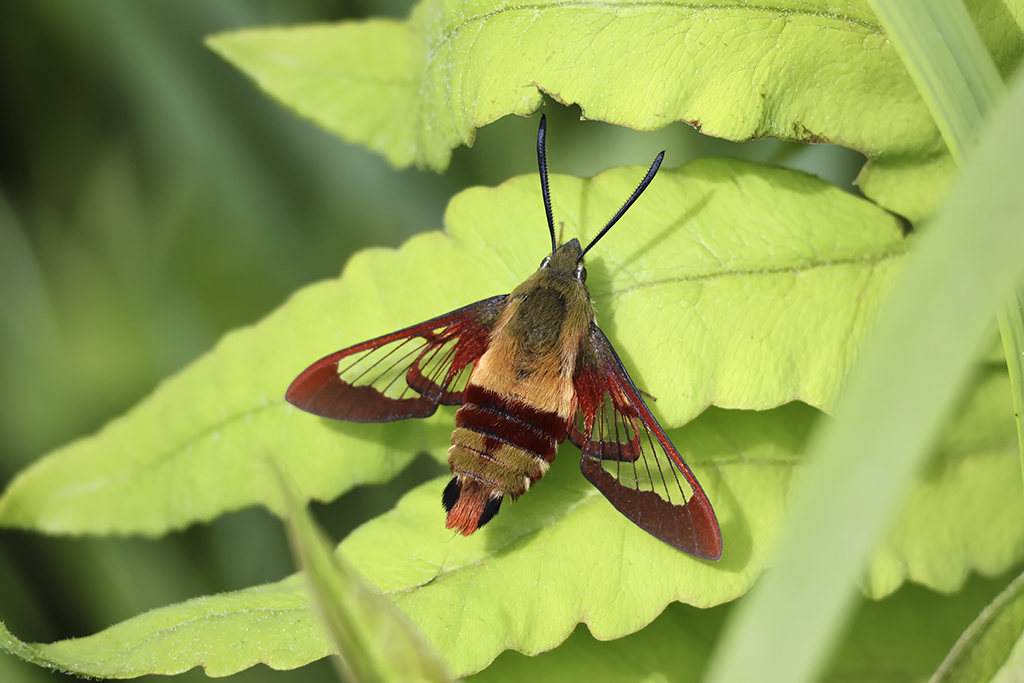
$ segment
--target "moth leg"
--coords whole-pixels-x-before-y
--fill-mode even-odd
[[[655,402],[658,400],[657,397],[641,389],[637,389],[638,392],[646,398],[650,400]]]

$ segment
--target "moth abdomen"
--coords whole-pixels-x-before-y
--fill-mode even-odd
[[[495,515],[504,496],[515,498],[527,491],[531,484],[540,478],[553,460],[559,443],[566,438],[568,422],[553,412],[539,411],[517,400],[505,397],[471,383],[466,389],[463,406],[456,413],[456,428],[452,435],[452,445],[448,453],[450,467],[454,478],[445,491],[443,501],[448,514],[447,526],[469,535]]]
[[[552,443],[554,448],[566,438],[568,431],[568,420],[555,412],[537,409],[520,399],[502,395],[472,382],[465,390],[463,404],[456,414],[456,427],[465,427],[497,437],[538,453],[546,453],[541,448],[531,448],[529,438],[537,437]],[[554,457],[554,449],[545,458],[550,462]]]

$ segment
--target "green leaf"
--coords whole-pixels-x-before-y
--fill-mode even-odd
[[[540,106],[542,90],[564,103],[579,103],[585,117],[652,131],[676,120],[693,122],[706,134],[738,140],[760,137],[839,142],[866,149],[873,146],[892,152],[941,149],[938,134],[900,62],[867,7],[848,5],[840,11],[825,4],[795,6],[787,1],[759,7],[698,7],[689,2],[520,6],[491,1],[466,6],[429,0],[418,5],[406,22],[379,20],[299,27],[250,29],[213,36],[207,44],[253,78],[265,91],[333,132],[382,152],[397,166],[416,164],[445,169],[452,147],[473,142],[474,129],[511,113],[527,115]],[[378,116],[385,115],[384,133],[368,137]],[[888,108],[904,115],[898,123],[883,112]],[[858,102],[856,116],[849,105]]]
[[[766,412],[711,410],[669,435],[708,491],[723,529],[725,551],[719,563],[702,562],[680,554],[634,527],[576,473],[576,452],[562,453],[542,482],[472,538],[453,543],[438,502],[445,481],[425,485],[406,496],[394,511],[361,527],[341,544],[346,556],[415,620],[459,672],[478,670],[505,646],[533,655],[555,646],[582,620],[600,640],[628,635],[654,618],[672,599],[706,607],[741,596],[768,564],[780,530],[792,481],[800,474],[803,455],[816,412],[796,403]],[[1024,494],[1019,485],[1007,375],[993,369],[955,422],[928,472],[921,477],[880,558],[874,584],[892,592],[906,577],[946,591],[959,588],[970,569],[999,572],[1024,558],[1024,529],[1015,521],[1024,517]],[[961,520],[952,526],[926,525],[922,521],[940,510],[942,500],[947,506],[938,517]],[[1008,434],[1001,444],[991,434]]]
[[[909,490],[896,521],[892,524],[869,566],[865,586],[868,595],[879,597],[889,594],[907,580],[939,591],[950,592],[960,589],[971,570],[990,575],[1005,570],[1024,557],[1024,541],[1020,521],[1024,516],[1024,494],[1019,477],[1019,459],[1010,380],[1004,367],[988,367],[956,417],[948,425],[937,451]]]
[[[487,669],[467,679],[468,683],[499,683],[521,681],[547,682],[582,680],[594,683],[651,683],[660,682],[687,683],[699,681],[729,607],[701,610],[677,603],[669,605],[661,615],[641,631],[614,641],[597,641],[584,626],[577,627],[567,641],[556,649],[531,658],[512,651],[503,652]],[[863,601],[823,681],[840,683],[913,683],[927,677],[971,619],[1005,582],[974,579],[954,596],[942,596],[915,586],[907,586],[890,598],[881,602]]]
[[[363,320],[387,318],[350,282],[316,284],[292,298],[290,302],[256,326],[227,335],[213,351],[164,383],[127,414],[109,423],[100,432],[54,451],[13,479],[0,502],[0,519],[5,526],[26,527],[49,533],[130,533],[155,535],[258,503],[279,511],[281,505],[272,472],[265,467],[264,455],[273,453],[281,466],[300,482],[306,495],[325,501],[358,484],[386,481],[403,468],[419,450],[442,447],[450,429],[442,416],[395,426],[339,424],[303,419],[283,403],[283,391],[308,360],[314,360],[338,323],[328,310],[344,311],[354,317],[349,329],[364,329]],[[301,331],[307,335],[305,353],[296,348]]]
[[[970,570],[990,576],[1003,571],[1024,557],[1024,537],[1019,520],[1024,519],[1024,494],[1019,477],[1019,459],[1010,380],[1004,367],[988,366],[968,399],[946,429],[942,442],[905,497],[900,514],[875,553],[865,584],[868,594],[878,597],[889,594],[907,579],[944,592],[958,591]]]
[[[353,257],[340,280],[312,284],[256,326],[229,335],[209,354],[163,384],[146,400],[97,434],[55,451],[19,475],[0,499],[0,523],[52,533],[160,533],[256,503],[280,510],[279,490],[263,458],[269,453],[306,496],[328,500],[357,484],[388,479],[423,449],[442,458],[452,427],[451,413],[388,425],[357,425],[316,418],[286,406],[282,397],[290,381],[309,363],[332,351],[511,289],[536,268],[547,246],[543,209],[536,177],[523,176],[494,189],[474,188],[454,198],[446,215],[448,231],[415,237],[399,250],[368,250]],[[795,399],[828,409],[902,261],[907,244],[894,217],[809,175],[729,160],[706,160],[661,173],[644,196],[588,260],[589,281],[601,324],[639,386],[659,398],[655,408],[666,426],[682,425],[710,405],[763,410]],[[635,187],[644,170],[621,167],[586,181],[557,175],[551,184],[557,219],[565,223],[565,238],[592,236]]]
[[[445,478],[425,484],[406,495],[394,510],[362,526],[341,544],[340,553],[413,621],[458,675],[480,670],[507,647],[533,655],[557,647],[583,620],[598,639],[618,638],[644,627],[675,599],[704,607],[726,602],[746,592],[772,557],[793,479],[800,476],[808,435],[820,412],[794,402],[769,411],[710,410],[669,435],[700,478],[715,505],[726,543],[721,562],[704,562],[682,554],[641,531],[612,508],[577,472],[578,451],[567,446],[540,483],[473,536],[465,539],[446,530],[440,499]],[[996,573],[1024,558],[1024,527],[1006,521],[1024,518],[1024,492],[1003,482],[1017,480],[1018,457],[1012,439],[1014,427],[1006,373],[991,367],[958,418],[951,425],[931,468],[918,482],[884,552],[898,561],[898,574],[887,564],[874,584],[893,591],[905,577],[945,590],[957,588],[971,568]],[[262,661],[279,669],[299,666],[333,651],[324,631],[307,626],[316,616],[301,582],[294,580],[196,600],[147,613],[87,638],[31,647],[65,669],[83,673],[128,676],[154,671],[172,673],[202,664],[222,676]],[[950,526],[921,523],[936,512],[962,522]],[[244,627],[249,648],[236,649],[233,641]],[[1008,434],[1011,444],[1000,449],[992,434]],[[305,625],[301,631],[288,630],[292,621]],[[1014,549],[1007,556],[989,548]],[[935,501],[948,501],[946,511]]]
[[[519,5],[493,0],[468,4],[424,0],[406,21],[376,20],[325,25],[252,29],[213,36],[207,43],[272,96],[346,140],[370,147],[398,166],[417,165],[445,169],[454,146],[473,143],[476,129],[508,114],[528,115],[540,106],[542,91],[562,103],[579,103],[585,117],[652,131],[678,120],[690,122],[709,135],[737,140],[765,137],[839,144],[865,152],[878,168],[922,164],[945,152],[938,130],[899,57],[866,3],[791,2],[787,0],[755,6],[712,6],[685,1]],[[1001,70],[1008,74],[1024,52],[1022,2],[988,3],[975,0],[968,9]]]
[[[312,595],[338,653],[343,679],[365,683],[410,682],[452,682],[443,662],[407,619],[365,581],[340,554],[334,554],[330,544],[291,490],[285,487],[289,517],[288,523],[293,550],[302,565]]]
[[[959,176],[958,167],[948,152],[925,158],[915,155],[869,160],[857,177],[856,183],[864,194],[888,209],[916,222],[929,216],[939,205]]]
[[[604,641],[595,639],[584,625],[580,625],[564,643],[554,650],[531,657],[512,651],[505,651],[486,669],[466,679],[467,683],[511,683],[526,681],[540,683],[578,680],[593,683],[697,683],[729,607],[703,610],[676,603],[669,605],[663,613],[641,631],[616,640]]]
[[[710,410],[686,426],[669,432],[713,500],[727,542],[721,562],[702,561],[682,554],[647,534],[619,514],[578,472],[578,453],[566,446],[543,480],[471,538],[455,538],[444,527],[444,512],[438,504],[445,481],[441,479],[419,487],[403,498],[395,509],[354,531],[340,547],[362,574],[369,577],[413,619],[459,673],[479,671],[506,647],[533,655],[559,645],[582,620],[598,639],[617,638],[642,628],[674,600],[706,607],[742,596],[766,564],[785,508],[785,495],[799,460],[799,450],[818,412],[798,403],[767,412]]]
[[[964,633],[931,679],[931,683],[985,683],[992,681],[1003,683],[1019,680],[1024,668],[1022,656],[1024,637],[1024,575],[1021,575],[987,606]]]
[[[25,661],[41,667],[66,670],[54,662],[31,645],[21,642],[10,633],[2,622],[0,622],[0,649]],[[0,658],[6,664],[7,658]]]
[[[1024,117],[1024,80],[1018,79],[1012,94],[996,114],[976,153],[907,267],[900,286],[894,290],[840,410],[841,417],[820,433],[811,455],[813,463],[793,504],[793,520],[779,546],[778,563],[722,640],[709,681],[753,680],[797,682],[812,679],[840,628],[854,594],[853,585],[895,511],[965,385],[989,333],[998,305],[1009,296],[1024,264],[1024,235],[1019,228],[1024,202],[1018,187],[1024,139],[1019,123]]]
[[[109,628],[97,635],[42,645],[20,643],[0,625],[0,644],[10,652],[40,665],[79,675],[113,678],[129,678],[151,673],[176,674],[201,665],[210,676],[222,676],[262,663],[276,669],[292,669],[330,654],[332,649],[306,593],[300,575],[280,582],[230,593],[200,598],[149,612]]]

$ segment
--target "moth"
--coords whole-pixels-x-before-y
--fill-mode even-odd
[[[355,422],[383,422],[432,416],[440,405],[458,406],[448,457],[452,478],[441,496],[449,528],[468,536],[495,517],[504,499],[516,500],[543,476],[554,459],[558,445],[568,438],[581,452],[581,472],[627,519],[664,542],[695,557],[718,560],[722,551],[721,533],[713,508],[697,480],[650,411],[599,325],[586,283],[585,254],[609,231],[654,179],[665,153],[659,154],[639,186],[585,249],[575,238],[559,246],[556,240],[545,153],[546,121],[542,115],[537,140],[540,183],[552,248],[537,271],[509,294],[485,299],[413,326],[343,349],[312,364],[291,383],[285,398],[296,407],[319,416]]]

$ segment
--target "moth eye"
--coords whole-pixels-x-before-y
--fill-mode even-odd
[[[577,269],[577,277],[581,282],[585,282],[587,278],[587,270],[581,263]]]
[[[551,257],[547,255],[542,261],[540,265],[540,268],[544,268],[548,266]]]

